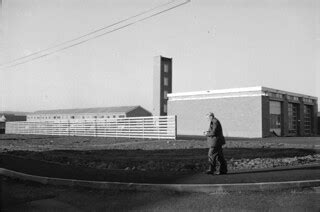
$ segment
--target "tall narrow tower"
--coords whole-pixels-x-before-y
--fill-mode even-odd
[[[167,115],[167,95],[168,93],[172,93],[172,58],[167,58],[160,56],[155,56],[154,59],[153,83],[153,115],[156,116],[163,116]]]

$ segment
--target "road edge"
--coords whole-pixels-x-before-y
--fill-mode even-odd
[[[11,178],[15,179],[19,179],[25,181],[30,181],[40,183],[46,185],[64,186],[75,187],[81,187],[97,189],[118,190],[129,191],[165,191],[188,192],[215,193],[219,193],[239,191],[273,191],[289,189],[298,189],[316,187],[320,187],[320,179],[315,180],[297,181],[275,182],[249,183],[223,184],[157,184],[135,183],[111,182],[96,181],[92,181],[69,179],[57,178],[45,177],[27,174],[10,170],[4,168],[0,168],[0,175]]]

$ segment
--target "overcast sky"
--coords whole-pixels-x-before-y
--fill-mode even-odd
[[[253,86],[263,86],[320,97],[320,0],[193,0],[188,4],[115,32],[55,54],[13,68],[0,71],[1,86],[0,93],[0,110],[33,111],[47,109],[77,108],[134,105],[141,105],[152,112],[152,87],[153,57],[159,55],[173,58],[173,92],[195,91]],[[76,37],[136,14],[147,9],[169,1],[166,0],[3,0],[0,17],[0,64]]]

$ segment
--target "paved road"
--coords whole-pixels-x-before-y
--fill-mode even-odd
[[[258,170],[244,170],[235,172],[231,172],[227,175],[217,176],[208,175],[201,173],[165,172],[130,171],[120,170],[95,169],[91,168],[82,168],[41,161],[6,155],[0,155],[0,167],[28,174],[50,177],[71,179],[99,181],[120,182],[151,183],[163,183],[186,184],[209,184],[244,183],[267,182],[295,181],[304,180],[311,180],[320,179],[320,164],[308,167],[279,168]]]
[[[2,190],[0,198],[1,211],[280,211],[320,211],[320,188],[312,188],[300,190],[291,190],[271,192],[270,191],[260,192],[236,192],[215,194],[193,193],[155,192],[132,192],[102,190],[98,190],[83,188],[74,188],[59,186],[53,186],[2,178],[0,186]],[[74,178],[78,179],[140,182],[171,183],[233,183],[298,180],[320,179],[320,165],[307,168],[259,170],[254,172],[250,171],[235,172],[224,176],[210,176],[203,174],[152,173],[146,172],[115,170],[102,170],[74,167],[32,160],[27,160],[22,158],[2,155],[0,158],[0,165],[2,167],[31,174],[36,174],[45,176]]]
[[[43,185],[6,179],[2,181],[1,211],[320,211],[320,189],[289,190],[282,192],[238,192],[218,194],[188,193],[156,192],[124,192],[81,189]]]

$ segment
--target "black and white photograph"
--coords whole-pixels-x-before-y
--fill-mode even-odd
[[[320,37],[320,0],[0,0],[0,211],[70,211],[75,212],[90,211],[229,211],[320,211]]]

